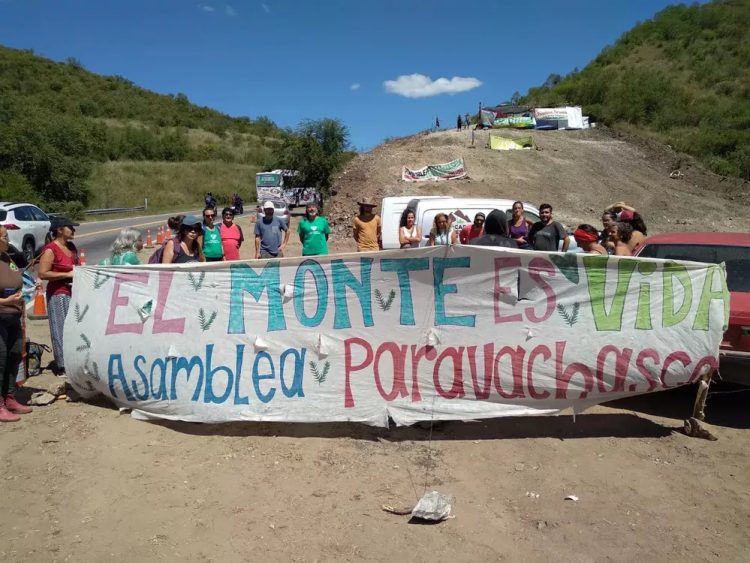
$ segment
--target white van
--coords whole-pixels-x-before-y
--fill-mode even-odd
[[[510,218],[514,200],[491,198],[456,198],[448,196],[437,196],[415,197],[403,196],[399,197],[387,197],[382,200],[381,214],[383,249],[396,249],[400,248],[398,233],[400,220],[403,212],[407,207],[415,211],[415,223],[421,227],[423,239],[419,246],[426,246],[433,223],[435,215],[442,212],[455,217],[453,226],[457,231],[467,224],[471,224],[477,212],[483,212],[486,216],[494,209],[505,211]],[[524,202],[524,209],[526,218],[535,222],[539,220],[539,210],[534,206]]]

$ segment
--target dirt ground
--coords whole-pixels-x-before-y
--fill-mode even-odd
[[[573,230],[580,222],[600,226],[601,213],[608,204],[623,200],[634,206],[643,215],[651,234],[673,231],[746,231],[750,212],[750,183],[723,177],[707,172],[690,158],[673,152],[669,147],[624,138],[602,128],[577,131],[494,131],[493,134],[509,136],[532,136],[539,150],[495,151],[486,148],[489,132],[445,130],[392,140],[354,158],[336,180],[334,187],[336,194],[328,211],[337,233],[348,239],[352,215],[357,213],[356,202],[365,196],[379,203],[384,196],[453,195],[459,197],[497,197],[523,200],[538,205],[546,201],[553,206],[555,218]],[[469,178],[445,182],[408,183],[401,180],[402,165],[413,168],[450,161],[463,156]],[[670,179],[670,173],[677,169],[683,174],[679,179]],[[476,139],[471,147],[472,132]]]
[[[212,425],[171,422],[137,422],[104,401],[71,403],[61,400],[24,416],[20,423],[0,425],[0,455],[3,508],[0,512],[0,561],[499,561],[746,561],[750,547],[750,419],[747,393],[717,387],[709,399],[707,428],[720,439],[714,442],[689,438],[679,431],[692,406],[692,389],[680,389],[598,407],[583,415],[448,423],[435,428],[374,429],[358,424],[307,424],[239,423]],[[427,489],[455,496],[454,518],[435,525],[421,525],[382,510],[382,504],[410,508]],[[57,379],[47,372],[29,380],[20,395],[48,387]],[[29,321],[29,334],[34,341],[50,342],[46,321]],[[713,217],[743,211],[739,204],[729,211],[719,199],[709,205]],[[350,250],[352,244],[341,232],[331,240],[334,250]],[[299,255],[298,239],[293,235],[288,255]],[[603,195],[589,206],[594,211],[613,196]],[[249,217],[239,220],[247,234],[253,231]],[[613,145],[612,151],[636,151],[630,146]],[[668,204],[675,194],[653,195]],[[252,254],[250,243],[243,248],[243,258]],[[561,214],[576,207],[561,204]],[[482,186],[482,179],[472,179],[472,186]]]

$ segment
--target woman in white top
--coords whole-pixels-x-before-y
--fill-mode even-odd
[[[422,236],[421,228],[415,224],[415,214],[413,210],[407,209],[402,217],[400,224],[399,234],[400,248],[415,248],[419,247]]]
[[[448,216],[444,213],[438,213],[435,217],[434,224],[429,236],[428,246],[454,245],[458,243],[458,239],[457,232],[452,228]]]

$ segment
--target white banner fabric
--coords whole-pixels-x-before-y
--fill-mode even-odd
[[[728,315],[728,296],[723,265],[509,250],[474,246],[453,246],[342,255],[207,264],[77,267],[64,336],[66,369],[73,387],[86,396],[100,392],[138,416],[201,422],[248,421],[319,422],[352,420],[385,427],[389,416],[400,426],[422,421],[554,414],[569,406],[579,412],[592,404],[689,383],[717,365],[719,345]]]

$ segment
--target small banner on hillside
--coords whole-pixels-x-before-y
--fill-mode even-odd
[[[419,169],[413,170],[404,166],[402,170],[402,178],[404,181],[415,182],[428,181],[449,180],[462,178],[466,176],[466,170],[464,164],[463,158],[459,158],[450,162],[441,164],[429,165]]]
[[[469,245],[344,255],[205,264],[77,267],[64,336],[66,367],[71,384],[84,395],[103,394],[138,417],[206,422],[247,421],[319,422],[352,420],[386,427],[390,416],[399,426],[420,421],[554,414],[569,406],[578,412],[596,403],[688,384],[715,367],[729,304],[723,266],[618,257],[515,251]]]
[[[532,149],[534,145],[532,136],[525,137],[511,138],[494,135],[490,135],[490,148],[494,150],[499,150],[506,151],[511,150]]]

